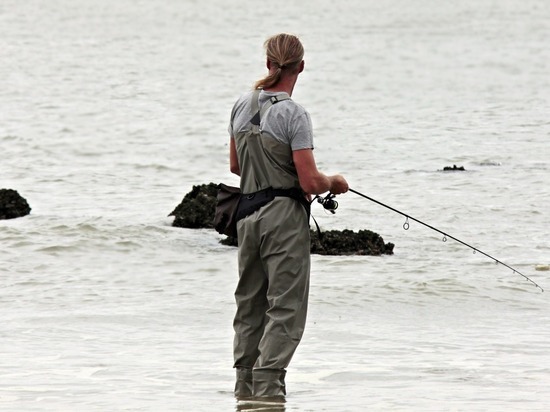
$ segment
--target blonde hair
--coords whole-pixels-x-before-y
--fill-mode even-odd
[[[265,41],[264,46],[266,50],[266,55],[271,64],[276,66],[276,70],[272,72],[262,79],[257,81],[254,86],[254,89],[263,89],[271,87],[278,83],[284,70],[294,71],[298,69],[303,58],[304,54],[304,49],[298,37],[290,34],[282,33],[270,37]]]

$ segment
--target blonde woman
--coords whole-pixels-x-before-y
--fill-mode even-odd
[[[244,209],[237,224],[239,248],[238,257],[239,279],[235,294],[237,309],[234,321],[234,364],[237,376],[234,395],[238,398],[254,398],[284,401],[286,393],[285,380],[286,369],[302,337],[306,320],[309,287],[310,263],[309,195],[329,192],[339,194],[348,191],[347,181],[340,175],[328,176],[318,171],[313,154],[313,135],[310,117],[307,111],[291,99],[297,79],[304,69],[304,48],[296,36],[283,33],[268,38],[264,45],[266,50],[268,75],[257,82],[253,90],[241,96],[234,105],[229,126],[230,140],[230,171],[240,176],[240,187],[243,194],[240,209]]]

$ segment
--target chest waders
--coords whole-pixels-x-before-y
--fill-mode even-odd
[[[249,196],[252,204],[257,197],[270,199],[259,208],[247,213],[237,223],[239,246],[239,280],[235,293],[237,309],[234,321],[234,366],[238,372],[234,395],[238,397],[282,397],[286,394],[285,379],[286,369],[302,337],[306,320],[309,286],[310,258],[309,211],[304,208],[302,198],[309,205],[301,190],[296,170],[292,160],[292,151],[289,145],[282,143],[260,130],[260,122],[272,105],[289,98],[286,94],[274,96],[259,109],[258,97],[261,91],[257,90],[252,96],[250,129],[237,134],[235,140],[241,173],[241,202]]]

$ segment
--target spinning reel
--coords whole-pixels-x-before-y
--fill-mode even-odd
[[[324,197],[317,196],[317,200],[323,207],[325,209],[329,211],[334,215],[335,211],[338,207],[338,203],[335,199],[334,201],[335,195],[331,193],[328,194],[328,195],[323,198]]]

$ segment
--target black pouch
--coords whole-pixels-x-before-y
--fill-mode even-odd
[[[218,186],[217,203],[213,223],[214,228],[218,233],[237,238],[237,231],[236,227],[237,217],[237,213],[241,197],[241,193],[240,188],[226,185],[221,182]]]
[[[271,187],[266,189],[256,192],[249,194],[242,194],[241,199],[236,217],[236,221],[237,221],[253,213],[273,200],[274,200],[275,196],[274,190]]]

